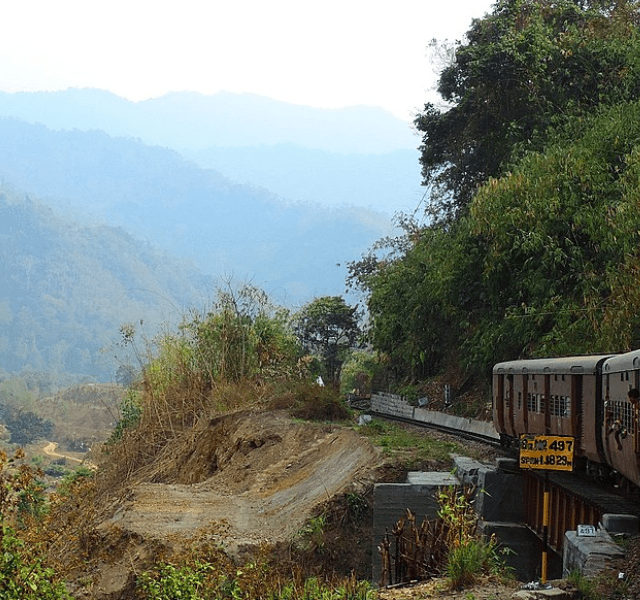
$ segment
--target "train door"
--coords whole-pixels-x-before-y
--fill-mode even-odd
[[[505,433],[504,418],[504,374],[496,374],[494,382],[494,418],[498,425],[499,433]]]
[[[507,393],[508,421],[509,429],[509,434],[515,437],[516,433],[514,422],[515,398],[515,375],[510,373],[507,377],[508,386]]]
[[[551,418],[550,403],[551,394],[550,396],[551,375],[545,373],[544,378],[544,407],[545,429],[545,434],[550,436],[551,432]]]
[[[529,374],[523,374],[522,387],[522,417],[523,433],[529,432],[528,415],[528,409],[529,385],[528,387],[529,379]]]
[[[633,420],[632,427],[634,438],[634,449],[636,456],[636,460],[640,463],[640,430],[639,432],[640,425],[639,421],[640,415],[640,407],[636,406],[632,406],[632,418]],[[633,373],[632,378],[634,388],[640,390],[640,370],[636,369]],[[638,359],[637,356],[634,360],[634,367],[638,367]]]
[[[571,427],[573,438],[580,440],[580,450],[584,452],[586,448],[585,445],[585,436],[583,414],[583,378],[581,374],[571,374],[571,401],[570,405],[571,417]]]

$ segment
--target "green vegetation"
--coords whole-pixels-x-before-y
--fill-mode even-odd
[[[180,316],[174,307],[199,303],[207,284],[193,266],[156,251],[116,227],[81,225],[61,216],[37,200],[10,190],[3,185],[0,189],[0,246],[4,255],[0,265],[0,362],[4,370],[21,375],[32,387],[36,385],[44,392],[53,393],[62,385],[94,379],[112,381],[118,368],[136,359],[128,348],[113,349],[113,333],[122,322],[139,323],[142,318],[147,324],[145,331],[151,339],[166,322],[173,323]]]
[[[125,430],[136,426],[139,422],[141,415],[140,396],[138,391],[133,388],[128,388],[126,393],[122,401],[119,406],[119,410],[120,416],[111,436],[109,442],[113,443],[121,438]]]
[[[467,493],[461,493],[452,488],[441,493],[438,500],[440,507],[438,517],[443,522],[446,533],[445,546],[448,550],[444,570],[452,589],[459,589],[473,584],[480,575],[484,574],[502,577],[510,577],[510,571],[506,566],[495,538],[485,540],[477,530],[477,522],[478,518],[472,506]]]
[[[640,212],[636,203],[640,192],[638,158],[640,151],[640,37],[639,2],[499,0],[490,15],[473,22],[465,42],[458,42],[439,78],[439,92],[449,105],[445,111],[428,104],[415,123],[423,135],[422,162],[424,181],[431,189],[426,226],[407,218],[400,220],[405,236],[379,242],[364,259],[351,264],[349,282],[364,294],[369,313],[368,339],[399,387],[444,373],[486,382],[492,365],[501,360],[525,357],[623,351],[640,346],[640,317],[636,309],[640,299],[637,282],[640,271]]]
[[[12,458],[0,451],[0,597],[7,600],[60,600],[71,599],[61,579],[52,568],[46,565],[46,554],[39,544],[28,536],[32,532],[31,525],[44,515],[44,498],[41,488],[35,478],[35,472],[22,461],[24,454],[19,451]]]
[[[629,597],[629,586],[627,580],[618,578],[617,573],[607,572],[594,577],[585,577],[581,572],[576,570],[571,572],[567,580],[578,591],[580,599],[587,600],[608,600],[614,598],[619,598],[621,599]]]
[[[338,383],[340,374],[340,369],[349,351],[355,347],[361,335],[359,320],[360,316],[356,308],[349,306],[342,297],[338,296],[316,298],[306,305],[302,309],[295,317],[295,329],[297,336],[306,352],[318,358],[321,368],[319,374],[329,382]]]
[[[325,543],[325,529],[327,522],[326,516],[322,514],[315,517],[311,518],[298,533],[296,542],[304,552],[317,552],[322,553]]]
[[[188,600],[252,600],[258,598],[264,598],[270,600],[369,600],[376,595],[369,583],[350,578],[328,581],[315,577],[303,578],[299,576],[284,582],[276,571],[269,569],[266,565],[252,562],[236,570],[231,576],[214,564],[197,561],[191,564],[178,567],[170,564],[160,565],[154,571],[143,573],[137,580],[137,597],[141,600],[173,600],[177,598]]]
[[[486,380],[492,364],[507,358],[626,350],[640,345],[640,209],[640,1],[498,0],[491,14],[474,22],[465,41],[457,44],[438,80],[447,111],[428,104],[415,122],[424,137],[421,158],[424,180],[431,192],[427,225],[399,216],[404,236],[379,242],[366,257],[350,265],[349,283],[364,294],[368,315],[366,338],[372,353],[353,350],[362,342],[358,311],[338,296],[316,298],[295,314],[272,304],[262,291],[252,286],[222,291],[208,312],[192,312],[175,332],[159,335],[153,355],[141,356],[133,324],[122,325],[122,346],[142,369],[122,368],[117,377],[131,384],[98,477],[78,470],[64,481],[54,507],[59,529],[72,531],[64,551],[87,560],[100,545],[116,548],[107,531],[99,541],[91,524],[99,504],[117,488],[141,481],[164,481],[158,458],[184,450],[220,416],[238,410],[285,409],[298,418],[337,422],[350,416],[338,391],[364,390],[376,377],[415,400],[427,378],[445,373],[462,381]],[[0,196],[1,223],[27,223],[26,229],[0,228],[0,242],[21,276],[0,268],[0,283],[20,282],[16,293],[40,298],[43,310],[17,306],[13,298],[0,298],[0,322],[6,331],[43,331],[34,350],[23,333],[0,338],[0,355],[14,361],[5,368],[26,368],[26,358],[32,350],[36,365],[57,364],[62,371],[75,356],[83,366],[93,364],[104,341],[103,327],[121,307],[104,307],[86,282],[100,261],[123,237],[110,231],[98,248],[88,245],[86,229],[73,231],[78,261],[71,263],[53,249],[44,264],[21,251],[23,234],[34,244],[51,244],[63,228],[43,207],[5,195]],[[367,598],[372,591],[353,579],[326,583],[294,569],[284,574],[264,560],[236,566],[210,554],[171,564],[162,560],[139,575],[136,592],[140,598]],[[8,598],[17,597],[14,588],[42,589],[37,597],[64,597],[57,577],[22,539],[20,528],[45,516],[37,482],[20,470],[7,469],[0,505],[10,507],[11,521],[2,522],[3,572]],[[447,532],[445,562],[439,565],[454,588],[471,584],[480,574],[506,573],[496,540],[480,540],[467,496],[443,493],[439,517]],[[450,462],[450,454],[469,449],[375,419],[359,429],[404,468]],[[332,524],[327,512],[310,519],[297,540],[302,552],[329,557],[327,531]],[[147,274],[158,263],[150,256],[119,267],[125,279],[162,291]],[[344,499],[345,513],[357,518],[368,510],[364,496],[352,493]],[[64,302],[68,292],[101,309],[78,316]],[[127,296],[130,286],[113,272],[99,276],[111,282],[112,297]],[[598,599],[600,583],[575,579],[585,595]],[[142,299],[129,302],[123,316],[136,324]],[[26,410],[31,396],[6,384],[0,392],[21,398]],[[69,334],[94,341],[72,348],[65,342]],[[31,419],[29,431],[45,432],[48,423]],[[130,256],[140,256],[139,247],[129,239]],[[321,374],[329,386],[315,384]],[[44,329],[42,318],[56,326]],[[74,504],[81,494],[86,506]]]
[[[383,448],[386,454],[409,467],[432,462],[450,462],[452,453],[468,453],[468,449],[464,448],[456,442],[439,440],[432,436],[425,435],[425,431],[411,431],[401,425],[391,422],[378,419],[373,419],[370,423],[360,426],[359,431],[370,438],[372,443]]]

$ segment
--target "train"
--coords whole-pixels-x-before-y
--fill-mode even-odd
[[[492,411],[494,425],[504,445],[517,444],[523,434],[561,436],[574,437],[574,466],[601,479],[636,490],[640,489],[640,432],[638,427],[640,387],[640,349],[628,353],[507,361],[496,364],[493,369]]]

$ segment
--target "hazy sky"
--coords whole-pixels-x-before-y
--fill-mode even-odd
[[[220,91],[249,92],[292,103],[331,108],[362,104],[382,107],[407,120],[421,108],[436,80],[426,52],[430,39],[460,39],[474,18],[483,16],[493,5],[493,0],[325,0],[312,2],[303,0],[101,0],[5,0],[0,9],[0,91],[58,90],[73,87],[102,88],[134,101],[183,90],[212,94]]]

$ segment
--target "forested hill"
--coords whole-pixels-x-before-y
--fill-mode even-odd
[[[192,264],[175,259],[145,243],[137,241],[121,229],[102,225],[80,225],[62,217],[36,199],[2,188],[0,194],[0,372],[21,372],[32,380],[45,373],[47,378],[59,378],[59,382],[83,376],[109,381],[115,380],[118,367],[127,362],[127,348],[118,348],[121,324],[134,324],[141,335],[153,336],[161,323],[177,322],[188,307],[204,307],[206,294],[213,294],[213,285]]]
[[[145,239],[179,257],[190,257],[207,274],[252,282],[286,304],[299,304],[319,294],[341,294],[344,290],[345,268],[336,266],[358,258],[373,242],[391,232],[390,219],[377,213],[354,208],[326,208],[315,204],[286,203],[264,190],[232,183],[215,171],[199,168],[172,150],[149,146],[131,138],[113,138],[102,132],[57,131],[11,119],[0,119],[0,175],[4,181],[44,199],[54,207],[63,203],[85,214],[97,215],[110,225],[119,225],[139,239]]]

